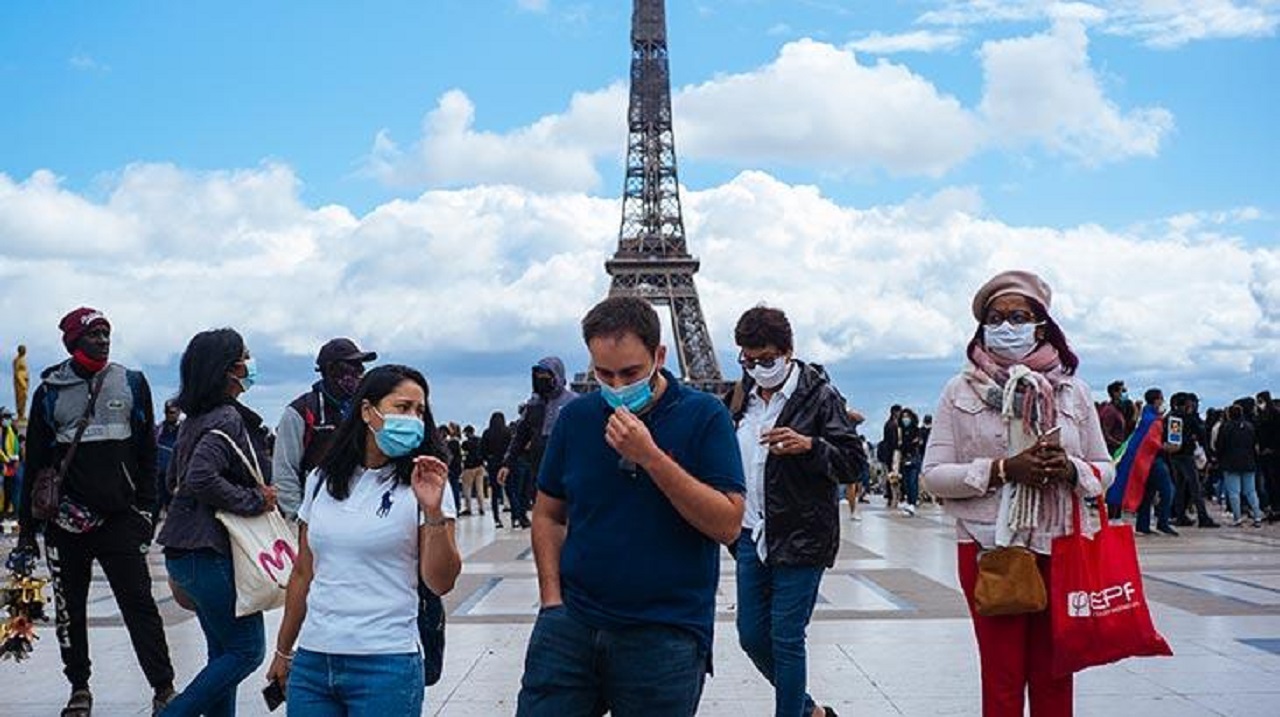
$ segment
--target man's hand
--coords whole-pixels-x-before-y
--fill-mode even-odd
[[[264,504],[263,513],[268,513],[275,510],[277,506],[277,490],[274,486],[266,485],[261,485],[259,488],[264,500]]]
[[[510,473],[510,469],[505,466],[499,468],[497,475],[497,481],[499,485],[505,486],[505,485]]]
[[[813,439],[802,435],[790,428],[784,427],[772,429],[763,433],[760,440],[761,444],[768,445],[770,452],[776,455],[799,455],[809,452],[813,446]]]
[[[642,467],[647,467],[664,455],[654,441],[646,425],[637,417],[623,406],[614,411],[607,424],[605,435],[606,442],[624,458]]]

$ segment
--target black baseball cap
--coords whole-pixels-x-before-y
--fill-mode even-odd
[[[377,360],[377,353],[361,351],[357,345],[349,338],[334,338],[323,345],[318,354],[316,360],[317,370],[329,364],[337,362],[354,362],[365,363]]]

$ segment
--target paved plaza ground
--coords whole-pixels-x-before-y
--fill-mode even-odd
[[[938,509],[926,507],[913,519],[873,506],[863,505],[861,522],[845,521],[838,565],[826,574],[809,636],[810,691],[845,717],[905,715],[979,715],[979,687],[975,642],[956,580],[953,529]],[[1172,658],[1137,660],[1089,671],[1077,677],[1077,714],[1084,716],[1163,717],[1280,715],[1280,526],[1260,528],[1184,529],[1182,538],[1139,538],[1148,591],[1159,627],[1177,653]],[[429,690],[427,714],[459,717],[512,714],[537,595],[528,531],[495,530],[490,517],[463,517],[459,529],[465,572],[446,602],[451,613],[443,681]],[[91,635],[97,715],[146,715],[150,696],[103,578],[98,575],[91,596]],[[723,561],[715,651],[715,676],[707,681],[700,716],[766,717],[772,713],[771,691],[736,645],[733,623],[734,591],[732,562]],[[0,662],[0,715],[16,717],[56,715],[68,695],[50,626],[32,659],[18,665]],[[154,553],[155,582],[181,687],[203,664],[204,643],[197,622],[172,602],[164,582],[162,557]],[[265,682],[261,670],[240,688],[241,715],[267,715],[258,690]],[[268,645],[272,645],[280,613],[268,615]],[[636,570],[644,570],[644,554],[637,553]],[[13,540],[6,537],[0,547],[6,554]]]

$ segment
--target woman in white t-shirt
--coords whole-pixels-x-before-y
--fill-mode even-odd
[[[353,403],[355,408],[339,427],[328,453],[309,477],[300,514],[299,554],[289,583],[286,606],[268,679],[287,689],[288,715],[418,715],[424,698],[424,672],[417,627],[419,578],[438,596],[453,588],[462,565],[453,527],[457,512],[448,484],[448,467],[439,458],[425,377],[410,367],[390,365],[373,369],[363,378]]]

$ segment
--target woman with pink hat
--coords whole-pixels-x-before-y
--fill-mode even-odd
[[[978,290],[971,307],[978,326],[966,352],[968,364],[943,390],[923,462],[923,484],[956,520],[960,581],[972,614],[980,655],[983,717],[1021,716],[1028,700],[1032,717],[1048,717],[1073,714],[1073,677],[1055,677],[1051,669],[1052,639],[1049,610],[1032,606],[1009,607],[987,597],[986,586],[998,583],[998,569],[984,570],[983,580],[994,579],[979,589],[979,557],[1012,549],[1029,569],[1032,583],[1037,573],[1047,592],[1052,580],[1051,541],[1071,531],[1072,493],[1084,498],[1102,494],[1115,476],[1088,386],[1075,375],[1079,363],[1060,328],[1050,315],[1051,289],[1041,278],[1027,271],[1008,271],[995,276]],[[1084,530],[1094,533],[1097,521],[1086,515]]]

